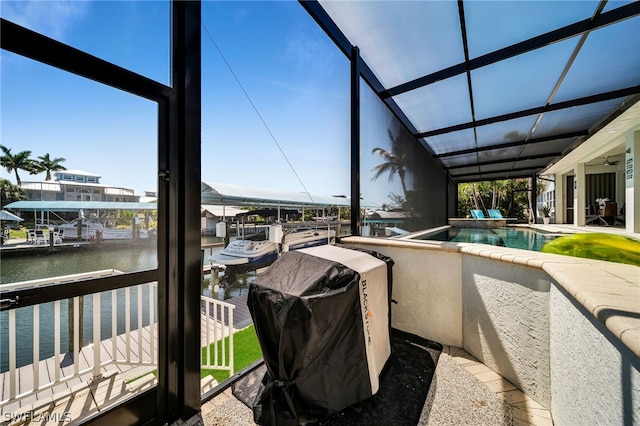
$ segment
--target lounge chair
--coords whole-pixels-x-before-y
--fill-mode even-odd
[[[54,231],[54,244],[62,244],[63,236],[64,229],[60,229],[56,231]]]
[[[28,229],[27,232],[27,240],[30,241],[31,244],[36,244],[36,241],[35,230],[31,229]]]
[[[46,243],[45,235],[43,230],[35,230],[35,244],[38,245],[45,245]]]
[[[487,211],[489,215],[489,218],[493,219],[497,219],[511,221],[515,221],[518,219],[516,218],[505,218],[498,209],[488,209]]]
[[[482,210],[478,209],[473,209],[470,211],[473,218],[478,219],[484,219],[486,218]]]
[[[505,219],[502,215],[500,211],[496,209],[488,209],[487,211],[489,215],[490,218],[495,219]]]

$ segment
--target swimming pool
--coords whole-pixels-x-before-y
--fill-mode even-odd
[[[443,230],[432,232],[428,232],[412,236],[410,239],[419,240],[428,240],[458,242],[487,244],[536,251],[540,251],[543,245],[557,236],[557,234],[550,234],[541,232],[528,228],[495,228],[487,229],[465,228],[450,227]]]

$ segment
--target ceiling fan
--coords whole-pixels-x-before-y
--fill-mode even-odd
[[[619,161],[609,161],[608,158],[610,156],[605,156],[605,159],[603,163],[604,166],[610,166],[615,165],[619,163]]]

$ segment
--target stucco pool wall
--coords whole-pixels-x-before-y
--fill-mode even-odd
[[[562,289],[555,285],[551,289],[550,344],[552,395],[551,409],[555,423],[559,425],[640,425],[640,368],[638,360],[615,336],[599,322],[586,315],[582,306],[573,302]]]
[[[531,397],[546,407],[550,407],[549,356],[549,298],[550,280],[547,274],[542,271],[474,256],[464,256],[462,264],[463,336],[463,348],[473,355],[494,371],[499,371],[501,375]]]
[[[640,267],[516,249],[477,244],[353,237],[340,241],[346,245],[377,251],[393,259],[393,286],[392,327],[444,344],[462,348],[550,411],[556,424],[640,424],[640,291]]]

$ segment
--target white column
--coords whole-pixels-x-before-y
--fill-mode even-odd
[[[625,223],[626,231],[634,233],[640,232],[640,163],[637,157],[640,153],[640,129],[633,131],[629,131],[626,136],[625,157],[625,200],[624,204],[625,210]]]
[[[574,181],[574,226],[585,226],[585,214],[586,204],[585,200],[586,180],[586,163],[577,163],[574,169],[575,174]]]
[[[554,175],[555,199],[555,223],[558,224],[566,222],[565,216],[566,212],[565,187],[565,175],[559,174]]]

